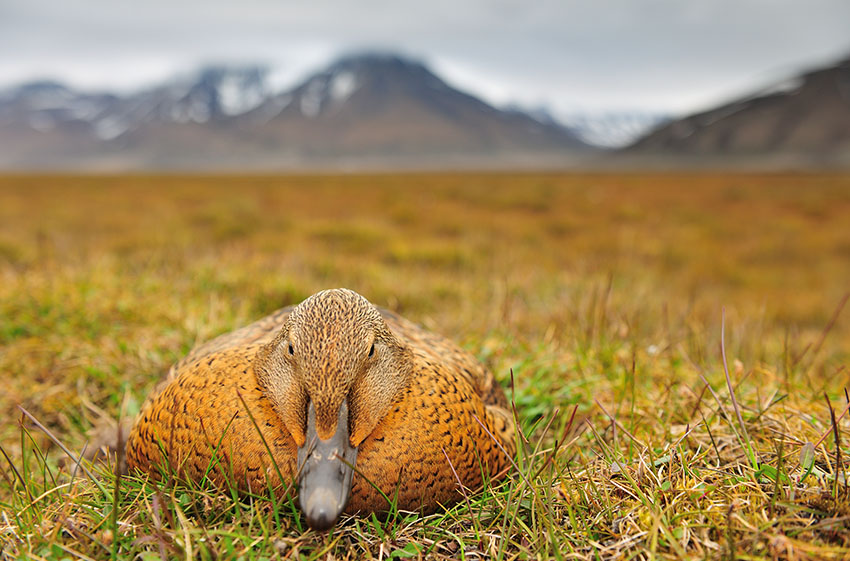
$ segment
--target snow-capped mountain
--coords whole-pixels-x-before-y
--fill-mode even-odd
[[[252,126],[261,135],[277,139],[302,157],[372,157],[377,155],[403,158],[418,157],[499,156],[536,152],[564,154],[587,149],[571,132],[557,124],[542,124],[526,114],[501,111],[470,95],[454,89],[420,63],[388,55],[368,55],[345,58],[309,78],[291,90],[273,98],[242,117],[244,127]]]
[[[13,126],[28,127],[43,133],[59,128],[94,122],[100,114],[114,104],[118,99],[108,94],[86,94],[74,91],[57,82],[44,81],[30,83],[0,93],[0,126],[6,127]]]
[[[266,80],[267,70],[260,67],[209,67],[202,70],[195,76],[177,79],[169,83],[128,97],[104,111],[94,123],[96,134],[106,141],[150,123],[201,124],[209,122],[220,122],[254,109],[274,93]]]
[[[28,125],[42,133],[58,127],[72,126],[87,130],[102,140],[110,140],[150,123],[205,123],[209,121],[220,121],[250,111],[265,101],[272,93],[265,79],[266,71],[258,67],[209,67],[190,77],[176,79],[169,83],[124,97],[108,94],[93,95],[74,91],[57,82],[36,82],[9,90],[0,95],[0,126],[13,124]]]
[[[421,63],[390,55],[369,55],[345,57],[286,91],[274,87],[267,70],[260,67],[212,67],[130,95],[81,93],[53,81],[29,84],[0,93],[0,167],[36,168],[49,167],[138,169],[143,168],[268,168],[370,161],[377,165],[399,162],[416,166],[417,161],[462,163],[464,159],[501,164],[545,157],[554,162],[591,150],[589,146],[555,121],[543,122],[521,111],[502,111],[448,85]]]

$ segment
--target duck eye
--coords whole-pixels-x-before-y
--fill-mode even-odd
[[[368,356],[371,357],[373,356],[375,351],[375,347],[374,343],[373,343],[370,348]]]
[[[292,343],[289,343],[288,347],[288,351],[290,355],[294,355],[294,349]]]

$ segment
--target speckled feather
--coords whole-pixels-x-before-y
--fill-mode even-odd
[[[298,430],[284,421],[279,407],[271,397],[267,375],[259,364],[288,333],[287,326],[306,318],[292,318],[293,312],[315,314],[310,324],[322,326],[314,336],[293,342],[302,356],[313,352],[312,361],[333,361],[327,367],[356,373],[359,367],[355,357],[328,351],[326,342],[352,336],[339,330],[342,325],[357,332],[360,322],[358,316],[341,323],[335,314],[350,312],[344,299],[341,304],[332,301],[306,309],[286,307],[248,326],[199,345],[174,366],[143,407],[127,444],[128,466],[155,474],[167,463],[184,478],[199,480],[206,475],[220,486],[231,482],[243,491],[264,492],[270,484],[280,496],[286,493],[295,477]],[[412,372],[372,431],[361,437],[348,512],[384,510],[389,504],[367,480],[391,498],[397,494],[400,509],[427,511],[459,500],[458,477],[469,489],[482,486],[482,474],[503,474],[510,463],[502,448],[512,455],[515,449],[513,421],[503,391],[487,368],[451,341],[427,331],[393,313],[368,306],[372,310],[356,308],[354,314],[376,314],[412,359]],[[320,395],[330,404],[342,399],[332,381],[318,376],[310,380],[312,396]],[[371,407],[370,395],[350,396],[352,410]],[[273,452],[275,466],[258,434],[257,427]],[[246,404],[254,420],[246,412]]]

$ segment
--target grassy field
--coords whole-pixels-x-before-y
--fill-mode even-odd
[[[0,556],[52,559],[326,559],[387,558],[484,559],[841,559],[850,557],[850,497],[844,473],[850,463],[846,388],[850,382],[850,310],[842,308],[850,287],[850,175],[661,175],[469,174],[254,177],[91,177],[41,176],[0,177],[0,446]],[[307,531],[293,505],[128,476],[117,484],[108,467],[92,466],[94,481],[78,471],[56,442],[79,455],[90,429],[107,419],[132,417],[167,367],[194,345],[327,287],[346,286],[460,342],[492,368],[513,399],[525,440],[509,478],[432,517],[395,511],[383,517],[347,517],[328,535]],[[45,428],[23,416],[19,404]]]

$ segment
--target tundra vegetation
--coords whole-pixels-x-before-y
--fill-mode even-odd
[[[847,388],[850,375],[850,176],[808,174],[679,174],[437,173],[413,174],[269,176],[5,176],[0,179],[0,519],[0,557],[46,559],[612,559],[842,559],[850,556],[850,439]],[[508,391],[521,431],[519,452],[507,479],[461,495],[459,503],[429,517],[390,508],[384,516],[344,517],[328,534],[309,531],[292,501],[277,501],[265,493],[241,497],[203,481],[149,480],[132,474],[117,478],[111,464],[76,465],[88,431],[111,420],[132,417],[168,366],[195,345],[325,288],[343,285],[459,342],[488,365]]]

